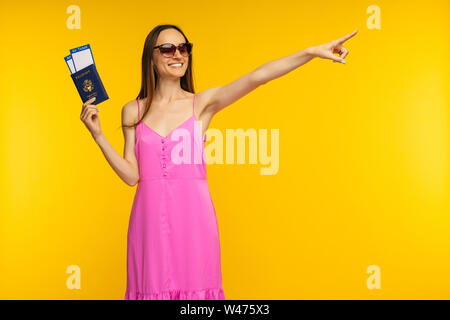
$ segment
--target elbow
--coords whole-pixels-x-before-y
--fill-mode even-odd
[[[124,182],[128,183],[126,184],[132,187],[136,185],[136,183],[137,185],[139,181],[139,177],[138,177]]]
[[[251,75],[251,81],[255,87],[257,87],[266,83],[269,81],[267,77],[262,70],[258,68],[259,69],[254,70]]]

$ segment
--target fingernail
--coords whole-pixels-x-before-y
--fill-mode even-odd
[[[94,97],[93,100],[96,100],[96,97]]]
[[[346,64],[345,60],[343,60],[342,63],[345,64]]]

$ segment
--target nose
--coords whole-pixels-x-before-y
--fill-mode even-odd
[[[181,52],[180,52],[178,47],[177,47],[174,54],[174,57],[182,57]]]

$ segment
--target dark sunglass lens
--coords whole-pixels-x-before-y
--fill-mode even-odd
[[[191,52],[191,48],[192,48],[190,43],[185,43],[181,45],[180,46],[180,52],[184,55],[189,55]]]
[[[160,48],[161,53],[165,55],[173,55],[176,49],[174,45],[170,44],[166,45],[162,45]]]
[[[187,55],[188,52],[186,44],[182,44],[179,46],[179,50],[182,55]]]

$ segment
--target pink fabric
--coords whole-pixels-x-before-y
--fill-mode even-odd
[[[222,284],[219,232],[215,209],[211,197],[207,180],[204,153],[204,141],[201,136],[201,129],[195,115],[195,96],[194,94],[193,115],[182,123],[167,136],[163,137],[143,122],[139,123],[136,128],[136,143],[135,147],[139,168],[140,178],[134,199],[130,216],[127,239],[127,284],[125,300],[157,300],[161,299],[200,300],[225,300]],[[177,164],[172,156],[172,150],[178,150],[178,154],[191,151],[191,163]],[[185,148],[180,152],[181,141],[185,142]],[[140,118],[140,109],[138,100],[138,112]],[[184,134],[182,139],[177,134]]]

